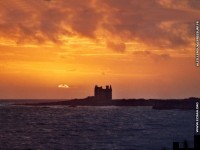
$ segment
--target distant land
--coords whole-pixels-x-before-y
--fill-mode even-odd
[[[19,105],[38,106],[48,106],[59,105],[63,105],[71,107],[84,106],[150,106],[154,109],[164,110],[167,109],[176,109],[191,110],[195,110],[196,108],[195,106],[197,101],[198,102],[200,103],[200,98],[190,97],[192,98],[180,99],[124,99],[102,100],[98,100],[92,97],[87,97],[89,98],[81,99],[76,99],[61,101],[50,102],[30,103],[26,103],[16,104]]]
[[[196,108],[196,102],[200,102],[200,98],[190,97],[192,98],[182,99],[134,99],[112,99],[112,86],[110,85],[106,85],[105,89],[104,87],[95,85],[94,90],[94,96],[88,96],[87,98],[83,99],[74,99],[62,101],[48,102],[31,103],[15,104],[18,105],[40,106],[51,105],[65,105],[70,107],[85,106],[150,106],[154,109],[176,109],[195,110]]]

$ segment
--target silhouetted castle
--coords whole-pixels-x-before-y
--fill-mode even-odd
[[[111,84],[109,87],[108,84],[104,90],[101,85],[101,87],[98,87],[96,84],[94,91],[94,97],[95,99],[106,100],[112,100],[112,89]]]

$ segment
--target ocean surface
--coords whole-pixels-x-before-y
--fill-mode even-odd
[[[154,110],[150,107],[118,107],[114,106],[86,107],[51,106],[18,106],[10,105],[14,102],[0,102],[0,150],[90,150],[90,149],[105,150],[163,150],[164,146],[168,150],[172,150],[173,141],[180,142],[187,140],[189,147],[193,147],[194,126],[195,118],[195,112],[192,110]]]

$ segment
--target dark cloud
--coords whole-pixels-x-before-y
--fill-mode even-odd
[[[117,42],[117,43],[111,41],[107,41],[107,46],[108,48],[118,52],[124,52],[126,48],[126,45],[125,44],[121,42],[122,43]]]
[[[134,55],[145,57],[149,57],[156,61],[158,61],[167,60],[171,58],[172,57],[168,54],[167,53],[157,54],[156,53],[151,51],[146,50],[144,51],[137,51],[133,52],[133,56]]]
[[[101,19],[101,14],[96,12],[95,11],[93,8],[91,8],[86,10],[74,12],[73,17],[73,19],[71,19],[71,25],[72,29],[78,33],[79,34],[83,36],[90,37],[94,38],[95,36],[95,32],[97,28],[98,24]]]
[[[150,46],[153,45],[158,47],[167,48],[172,48],[182,46],[190,46],[191,42],[191,38],[193,38],[193,34],[187,31],[193,29],[194,25],[193,23],[198,13],[190,11],[186,11],[184,10],[167,7],[163,7],[161,4],[156,1],[140,1],[136,0],[136,1],[127,0],[126,2],[123,0],[103,0],[101,5],[108,7],[107,10],[113,10],[109,12],[109,19],[113,21],[103,23],[103,27],[111,33],[116,35],[116,34],[124,39],[133,40],[138,40],[143,42]],[[164,24],[167,26],[161,27]],[[170,23],[170,26],[167,25]]]
[[[87,37],[94,38],[96,29],[101,16],[99,13],[97,13],[91,4],[91,0],[85,0],[84,2],[79,0],[75,1],[70,0],[66,1],[52,1],[52,3],[48,1],[41,0],[35,1],[29,0],[31,1],[20,1],[18,5],[15,5],[14,0],[10,0],[10,2],[3,2],[4,5],[0,5],[0,10],[1,14],[0,19],[3,21],[0,21],[0,36],[9,38],[13,39],[18,42],[30,41],[34,41],[40,43],[42,43],[49,40],[55,43],[61,43],[60,36],[64,35],[66,36],[79,35]],[[8,9],[1,9],[1,7],[5,7]]]
[[[199,10],[200,8],[200,1],[196,0],[187,0],[188,5],[192,8],[190,9],[195,9]]]
[[[180,0],[182,1],[178,0],[157,0],[158,4],[159,3],[164,7],[172,8],[177,9],[190,9],[194,10],[197,9],[197,11],[200,7],[200,1],[196,0]]]
[[[125,42],[135,41],[139,41],[149,46],[159,47],[163,49],[168,48],[178,49],[180,47],[191,47],[191,41],[194,37],[194,21],[199,18],[200,12],[198,9],[200,6],[200,2],[197,0],[185,0],[181,1],[173,0],[165,1],[167,0],[142,0],[83,0],[71,0],[63,1],[53,0],[49,1],[41,0],[33,0],[25,1],[9,0],[1,2],[0,9],[0,37],[9,38],[18,42],[21,43],[28,41],[43,43],[50,40],[54,43],[62,43],[61,37],[62,35],[69,36],[80,36],[95,39],[102,36],[106,38],[107,42],[107,46],[121,52],[125,50]],[[118,42],[111,40],[109,40],[116,36],[118,40],[123,42]]]

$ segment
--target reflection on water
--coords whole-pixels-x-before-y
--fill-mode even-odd
[[[194,123],[194,111],[164,110],[165,111],[153,110],[149,107],[117,107],[113,106],[103,107],[66,107],[62,106],[42,107],[18,106],[4,106],[6,105],[0,107],[0,150],[9,149],[21,149],[44,150],[64,150],[68,149],[71,150],[82,149],[86,150],[93,149],[118,149],[147,150],[160,150],[164,147],[172,150],[172,141],[178,141],[189,140],[189,147],[193,147]]]

